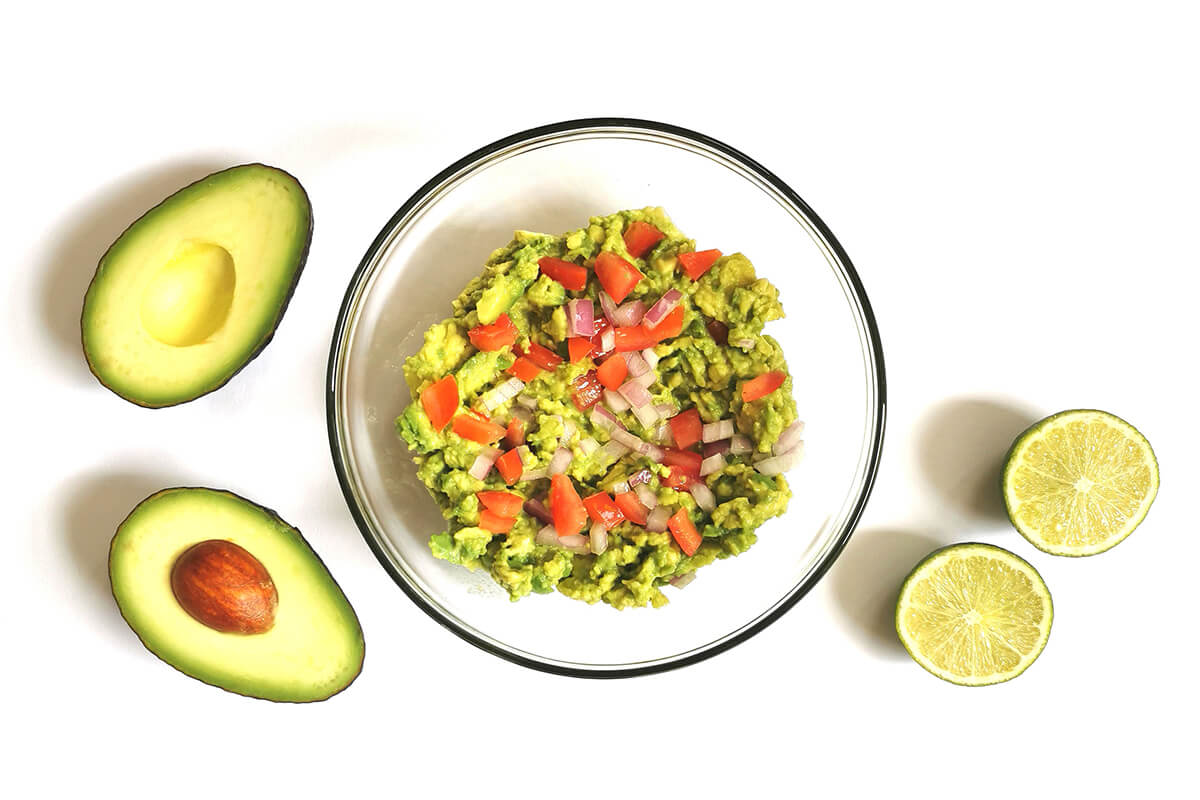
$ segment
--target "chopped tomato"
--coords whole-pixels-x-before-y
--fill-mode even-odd
[[[528,383],[535,379],[542,371],[540,367],[527,357],[521,356],[509,367],[507,371],[526,383]]]
[[[493,533],[506,533],[512,528],[516,521],[514,517],[506,517],[490,509],[485,509],[479,512],[479,527]]]
[[[421,393],[421,401],[424,410],[435,430],[441,431],[451,419],[459,407],[459,397],[457,384],[453,375],[447,375],[424,389]]]
[[[638,525],[645,525],[647,520],[647,510],[633,491],[619,493],[615,495],[615,504],[619,509],[626,519]]]
[[[619,353],[637,351],[653,346],[659,340],[643,326],[639,325],[630,327],[616,328],[615,333],[615,343],[614,350]],[[666,319],[660,324],[660,328],[667,324]]]
[[[669,466],[678,468],[695,478],[699,478],[703,458],[701,454],[691,451],[667,447],[664,451],[663,463]]]
[[[582,411],[589,409],[599,400],[603,392],[603,387],[597,377],[597,370],[591,370],[574,380],[572,384],[574,388],[573,399],[577,408]]]
[[[648,334],[654,337],[656,343],[681,335],[685,313],[683,306],[676,306],[656,327],[646,330]]]
[[[630,255],[636,258],[641,258],[655,245],[666,236],[661,231],[649,223],[642,221],[634,221],[625,232],[623,236],[626,248]]]
[[[572,363],[577,363],[590,355],[592,351],[592,344],[589,339],[581,337],[572,337],[567,340],[568,345],[569,361]]]
[[[690,556],[694,554],[701,543],[702,539],[684,508],[680,508],[668,521],[668,527],[677,543],[686,555]]]
[[[602,359],[606,358],[614,352],[613,348],[605,349],[603,341],[603,337],[604,333],[613,327],[603,315],[597,315],[594,325],[595,333],[591,339],[592,359],[598,362]]]
[[[470,415],[481,421],[486,422],[490,422],[490,417],[483,413],[473,408],[465,408],[465,413]]]
[[[587,280],[587,271],[585,267],[552,257],[544,257],[538,261],[541,272],[562,285],[567,289],[573,291],[580,291],[585,289]]]
[[[600,382],[608,389],[617,390],[624,381],[628,371],[628,366],[624,357],[615,357],[606,360],[597,370],[597,376]]]
[[[722,254],[720,250],[711,249],[703,251],[688,253],[680,253],[677,257],[678,263],[692,280],[697,280],[712,267],[715,262]]]
[[[671,418],[669,422],[674,442],[676,447],[682,449],[688,448],[700,441],[702,437],[703,423],[696,408],[692,408]]]
[[[706,328],[709,333],[717,344],[724,346],[728,344],[728,327],[723,323],[718,320],[713,319],[706,322]]]
[[[526,429],[525,423],[520,419],[514,416],[510,421],[507,427],[504,438],[506,443],[513,448],[525,443]]]
[[[752,402],[773,392],[783,384],[786,378],[785,372],[777,371],[770,371],[754,378],[744,384],[741,391],[743,402]]]
[[[518,335],[518,330],[506,314],[502,314],[492,325],[480,325],[468,330],[468,336],[473,345],[480,350],[489,351],[499,350],[515,343]]]
[[[476,493],[476,497],[485,508],[505,517],[514,517],[521,511],[524,501],[520,496],[509,492],[499,491],[481,491]]]
[[[578,533],[587,521],[587,512],[570,478],[563,474],[551,476],[551,488],[549,501],[555,529],[559,537]]]
[[[540,368],[548,371],[552,371],[565,361],[558,354],[546,347],[531,342],[523,355]]]
[[[626,260],[608,251],[603,251],[596,257],[595,264],[596,275],[604,289],[616,303],[621,303],[643,277],[642,273]]]
[[[626,519],[620,509],[606,493],[600,492],[583,499],[584,505],[591,519],[595,522],[602,523],[607,531]]]
[[[668,469],[663,475],[662,480],[663,484],[678,491],[685,490],[696,480],[684,470],[678,467]]]
[[[500,473],[506,484],[510,485],[519,480],[524,470],[524,466],[520,454],[515,448],[506,452],[499,457],[495,463],[495,466]]]
[[[505,435],[505,428],[493,422],[481,420],[478,416],[470,414],[462,414],[454,417],[451,427],[451,430],[460,437],[483,444],[490,444],[498,440]]]

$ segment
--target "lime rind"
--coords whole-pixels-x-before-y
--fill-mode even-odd
[[[945,681],[961,686],[986,686],[1008,681],[1022,674],[1040,655],[1047,644],[1053,621],[1053,600],[1049,590],[1039,572],[1025,560],[1005,549],[989,544],[971,542],[951,545],[934,551],[915,566],[902,585],[896,605],[895,624],[898,637],[908,653],[922,668]],[[1037,627],[1037,636],[1034,646],[1022,654],[1016,666],[1006,670],[977,675],[963,675],[941,668],[922,651],[905,620],[905,612],[911,608],[913,590],[921,581],[930,577],[939,567],[953,559],[972,556],[983,556],[1003,563],[1028,577],[1035,595],[1043,601],[1041,618]]]
[[[1001,480],[1001,489],[1009,519],[1018,532],[1041,551],[1054,555],[1073,557],[1083,557],[1105,552],[1126,539],[1144,520],[1157,494],[1159,483],[1158,463],[1152,447],[1144,435],[1130,423],[1108,412],[1095,409],[1072,409],[1057,413],[1035,423],[1019,435],[1008,452]],[[1142,463],[1149,470],[1148,485],[1136,508],[1124,516],[1122,524],[1095,543],[1075,545],[1048,541],[1037,526],[1032,525],[1020,513],[1022,502],[1017,496],[1016,481],[1018,470],[1027,465],[1024,458],[1035,442],[1044,441],[1049,433],[1074,422],[1100,423],[1121,433],[1126,441],[1135,445],[1142,456]]]

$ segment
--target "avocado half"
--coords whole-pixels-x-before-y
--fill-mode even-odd
[[[323,700],[345,689],[360,673],[365,651],[363,632],[354,610],[322,562],[301,535],[274,512],[230,492],[205,488],[172,488],[155,493],[138,504],[117,530],[110,547],[109,570],[113,594],[125,620],[152,654],[193,678],[238,694],[280,702],[310,702]],[[268,577],[273,603],[268,621],[257,620],[252,633],[221,630],[196,609],[205,599],[218,601],[206,607],[237,611],[246,601],[245,563],[208,560],[206,569],[192,569],[190,593],[182,595],[177,581],[184,556],[214,545],[248,555]],[[251,583],[250,590],[262,589],[260,583]]]
[[[102,384],[126,400],[147,407],[165,407],[189,401],[222,387],[268,344],[285,311],[305,264],[312,237],[312,209],[307,193],[291,174],[263,164],[247,164],[217,172],[174,193],[130,225],[102,256],[84,300],[81,322],[83,349],[91,371]]]

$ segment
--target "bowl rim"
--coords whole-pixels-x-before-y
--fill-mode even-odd
[[[624,678],[670,671],[704,661],[743,643],[778,620],[818,583],[842,552],[861,519],[876,480],[881,459],[886,418],[886,380],[882,345],[876,319],[860,277],[843,247],[826,224],[790,186],[756,160],[725,143],[697,131],[658,121],[620,117],[598,117],[567,120],[526,129],[484,145],[450,164],[418,188],[390,218],[368,248],[346,287],[333,332],[326,374],[326,420],[332,460],[343,497],[361,535],[385,571],[416,606],[455,635],[486,652],[525,667],[557,675],[588,678]],[[573,131],[603,129],[640,130],[678,137],[717,151],[756,175],[800,209],[838,261],[858,303],[875,367],[875,423],[860,493],[848,515],[846,524],[825,556],[801,584],[769,612],[748,626],[704,649],[642,665],[633,665],[607,669],[593,669],[540,660],[500,647],[457,624],[427,602],[390,561],[357,504],[339,441],[337,412],[338,356],[348,329],[353,302],[361,282],[402,219],[446,181],[473,164],[522,142]]]

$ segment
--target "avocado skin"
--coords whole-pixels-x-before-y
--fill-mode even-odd
[[[307,261],[313,234],[313,212],[311,200],[304,186],[295,176],[280,168],[258,162],[236,165],[207,175],[176,191],[145,212],[124,229],[108,247],[97,263],[97,269],[84,293],[85,299],[100,275],[99,268],[112,249],[127,233],[149,215],[177,194],[200,183],[235,169],[247,167],[262,167],[280,172],[295,181],[303,194],[308,208],[308,227],[293,278],[279,305],[278,311],[267,335],[248,355],[242,363],[226,378],[210,388],[191,397],[172,403],[152,404],[122,394],[104,381],[93,364],[84,345],[84,312],[81,308],[80,318],[81,344],[89,370],[99,383],[123,399],[140,407],[154,409],[172,407],[194,401],[223,387],[256,358],[272,340],[295,291]]]
[[[236,695],[275,703],[300,705],[315,702],[322,702],[348,689],[361,673],[365,660],[365,636],[361,636],[361,623],[359,623],[360,635],[362,642],[362,655],[351,678],[340,688],[325,696],[303,701],[279,700],[236,691],[220,684],[209,681],[187,672],[161,656],[148,644],[125,612],[110,581],[110,592],[122,618],[144,647],[156,658],[187,677]],[[259,509],[276,520],[292,528],[311,556],[327,574],[331,582],[345,598],[345,593],[325,564],[298,529],[286,522],[276,511],[229,490],[195,486],[166,487],[151,494],[136,504],[117,527],[117,533],[130,518],[147,502],[162,495],[173,492],[198,490],[222,493]],[[115,531],[110,544],[108,560],[109,571],[111,575],[113,552],[118,537]],[[358,623],[357,614],[350,605],[351,612]]]

